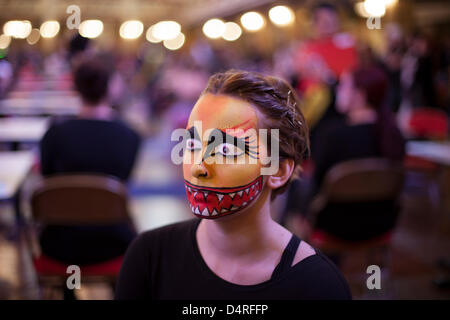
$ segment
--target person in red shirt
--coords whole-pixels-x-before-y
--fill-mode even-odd
[[[322,119],[335,115],[333,96],[334,87],[342,73],[350,71],[357,65],[357,54],[353,37],[349,34],[344,32],[339,32],[340,26],[338,14],[336,8],[330,4],[318,4],[313,11],[313,25],[315,38],[308,41],[300,46],[296,54],[295,63],[300,80],[297,88],[305,102],[303,112],[310,128],[316,127]]]

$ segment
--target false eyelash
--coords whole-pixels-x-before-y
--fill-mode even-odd
[[[256,148],[257,150],[257,146],[250,146],[250,143],[254,142],[256,140],[249,141],[250,136],[245,136],[247,137],[241,138],[234,137],[233,145],[237,146],[239,145],[238,141],[240,140],[244,142],[244,153],[248,155],[250,157],[254,159],[259,159],[259,152],[255,151]],[[210,154],[213,156],[216,154],[214,153]],[[233,157],[237,157],[236,155]]]
[[[250,143],[254,142],[256,140],[249,141],[249,136],[243,138],[244,142],[245,149],[244,152],[250,157],[254,159],[259,159],[259,152],[254,150],[257,149],[257,146],[250,146]]]
[[[257,150],[257,146],[250,146],[255,140],[250,141],[250,135],[242,138],[234,137],[228,135],[223,131],[216,129],[215,130],[219,131],[228,143],[232,143],[250,157],[254,159],[259,159],[259,152],[254,150]],[[215,142],[215,136],[212,134],[208,140],[208,147],[213,145],[214,149],[209,151],[208,152],[208,148],[202,160],[209,156],[214,156],[217,154],[213,151],[217,145],[213,142]],[[229,138],[232,138],[232,141],[229,141]],[[244,148],[241,149],[242,143]],[[237,157],[237,154],[232,157]]]

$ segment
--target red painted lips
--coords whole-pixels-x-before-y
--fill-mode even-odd
[[[240,211],[249,205],[260,194],[262,187],[262,176],[260,176],[253,181],[245,186],[229,188],[213,188],[194,185],[185,180],[185,187],[187,196],[192,212],[199,217],[212,219]]]

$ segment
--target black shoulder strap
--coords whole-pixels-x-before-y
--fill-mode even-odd
[[[297,236],[293,234],[288,244],[283,252],[282,256],[279,263],[273,271],[271,279],[273,279],[279,276],[287,271],[291,266],[301,241]]]

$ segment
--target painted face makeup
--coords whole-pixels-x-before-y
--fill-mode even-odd
[[[224,188],[211,188],[194,185],[185,180],[186,193],[191,209],[194,214],[203,218],[207,218],[212,219],[237,212],[245,208],[256,199],[256,198],[262,189],[262,176],[259,176],[257,179],[246,185],[238,187]]]
[[[249,103],[229,96],[206,94],[199,99],[191,113],[187,127],[189,135],[183,160],[183,170],[185,181],[186,194],[192,211],[197,217],[213,219],[239,212],[250,206],[256,201],[262,190],[263,179],[260,172],[262,165],[259,159],[260,146],[258,145],[257,126],[258,122],[257,113]]]

